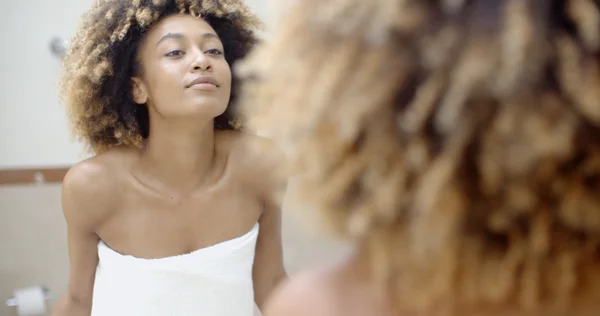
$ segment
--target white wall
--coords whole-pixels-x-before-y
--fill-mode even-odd
[[[0,169],[57,166],[68,166],[84,158],[81,146],[73,142],[69,133],[64,107],[58,102],[57,83],[60,67],[60,60],[51,53],[49,46],[51,39],[56,36],[67,39],[72,35],[78,23],[80,15],[91,5],[92,0],[35,0],[19,1],[1,0],[0,5],[0,37],[3,49],[0,49],[0,81],[2,88],[0,95]],[[247,0],[247,2],[268,25],[274,20],[268,5],[269,0]]]
[[[29,0],[27,1],[0,1],[0,24],[2,47],[0,54],[0,62],[2,90],[0,97],[0,168],[32,166],[61,165],[70,164],[78,160],[80,147],[70,141],[64,108],[58,104],[56,84],[61,61],[52,55],[49,48],[51,37],[58,36],[65,38],[71,34],[77,23],[78,17],[90,4],[92,0]]]

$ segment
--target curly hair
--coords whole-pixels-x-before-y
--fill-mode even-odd
[[[65,102],[75,135],[95,153],[100,153],[118,145],[129,145],[140,146],[148,135],[149,121],[147,108],[134,103],[131,94],[132,84],[130,78],[140,70],[136,54],[146,30],[163,18],[171,14],[186,13],[203,19],[214,28],[224,45],[226,61],[231,65],[243,57],[253,48],[257,41],[254,32],[262,26],[258,19],[241,0],[96,0],[89,11],[84,14],[81,25],[72,40],[70,49],[65,57],[61,82],[61,99]],[[215,119],[215,129],[237,129],[239,121],[235,119],[230,105],[236,102],[236,80],[235,75],[232,80],[232,91],[227,111]]]
[[[334,231],[359,243],[372,264],[374,284],[383,281],[399,308],[452,309],[461,306],[514,306],[525,309],[566,307],[583,294],[599,299],[600,287],[600,91],[600,9],[597,1],[583,0],[444,1],[440,0],[306,0],[297,2],[289,16],[277,28],[272,40],[252,54],[237,70],[247,81],[243,90],[243,109],[250,125],[268,132],[290,150],[291,165],[298,178],[299,197],[316,207]]]

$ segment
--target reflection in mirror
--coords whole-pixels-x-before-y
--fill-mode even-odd
[[[236,112],[240,84],[233,67],[251,51],[265,31],[260,20],[270,23],[274,17],[263,1],[156,1],[121,0],[93,1],[73,1],[58,24],[45,24],[46,6],[27,7],[16,2],[3,12],[14,12],[29,20],[28,35],[9,39],[31,55],[32,62],[6,68],[4,81],[10,84],[1,109],[3,153],[0,157],[0,205],[4,211],[0,216],[0,247],[3,253],[0,262],[0,315],[26,314],[79,315],[252,315],[262,308],[273,290],[286,278],[288,272],[319,256],[326,256],[339,247],[302,231],[296,218],[281,210],[288,181],[274,172],[285,159],[276,142],[250,132]],[[30,83],[30,73],[36,73],[35,94]],[[263,148],[258,156],[251,149],[257,147]],[[59,80],[57,99],[54,81]],[[4,25],[7,30],[18,25]]]

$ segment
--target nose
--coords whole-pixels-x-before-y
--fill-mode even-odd
[[[195,58],[192,63],[190,69],[192,72],[197,71],[210,71],[212,70],[212,66],[209,59],[202,51],[198,51],[196,54]]]

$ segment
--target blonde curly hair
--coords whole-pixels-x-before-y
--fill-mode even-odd
[[[254,32],[262,27],[261,23],[258,19],[241,0],[96,0],[88,11],[83,15],[81,23],[71,42],[71,46],[64,60],[63,74],[60,83],[60,96],[65,103],[75,136],[97,154],[119,145],[128,145],[141,146],[148,133],[148,113],[146,107],[135,104],[131,97],[131,77],[138,72],[137,50],[145,32],[165,16],[178,13],[189,14],[207,21],[216,31],[224,45],[226,62],[232,64],[246,55],[257,41]],[[215,119],[215,129],[234,129],[237,123],[232,114],[232,110],[229,105],[227,111]],[[235,90],[236,78],[233,79],[230,105],[235,102]]]
[[[504,1],[396,0],[305,0],[296,2],[269,41],[238,68],[246,81],[242,100],[249,125],[256,129],[266,131],[288,148],[301,196],[317,208],[336,232],[360,242],[372,265],[373,277],[402,309],[449,310],[463,306],[515,306],[532,311],[544,307],[566,307],[583,294],[599,299],[600,281],[600,11],[597,1],[585,0],[508,0]]]

